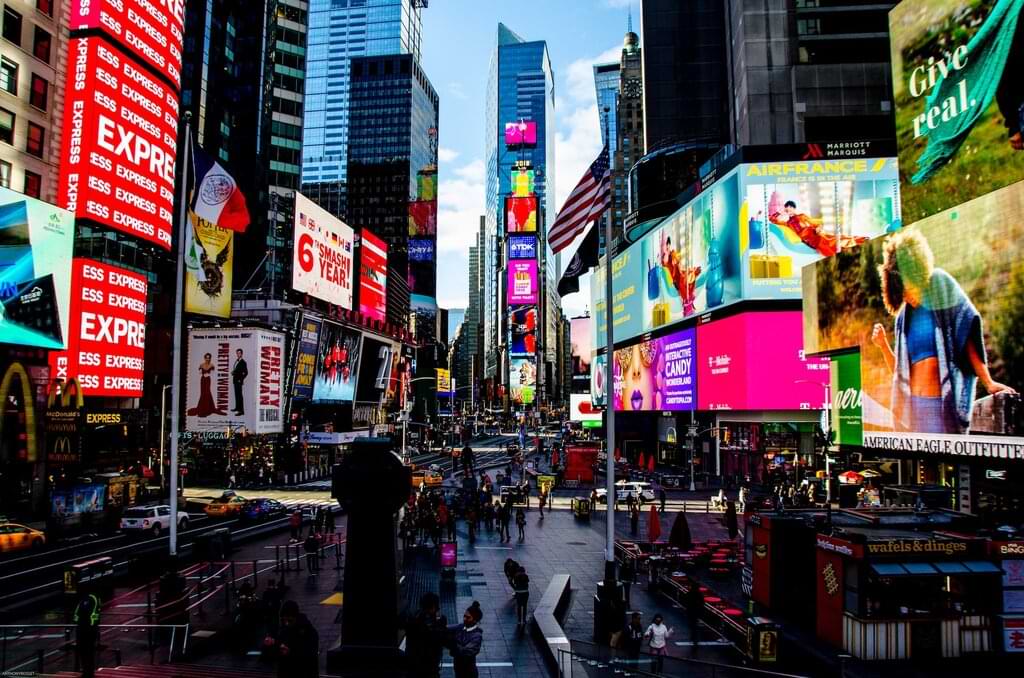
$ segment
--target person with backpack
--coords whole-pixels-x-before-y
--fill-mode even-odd
[[[517,613],[517,626],[525,626],[527,621],[527,607],[529,595],[529,578],[524,567],[519,565],[518,570],[512,579],[512,582]]]
[[[455,678],[478,678],[479,674],[475,660],[481,649],[483,633],[480,624],[482,613],[479,602],[473,601],[464,614],[462,623],[447,627],[451,638],[448,647],[453,660],[453,665]]]

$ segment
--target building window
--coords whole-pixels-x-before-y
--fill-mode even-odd
[[[10,181],[12,169],[12,166],[10,162],[0,160],[0,187],[6,188],[10,188]]]
[[[31,105],[41,110],[46,110],[48,105],[48,81],[44,78],[36,74],[32,74],[30,101]]]
[[[36,25],[34,32],[34,38],[33,53],[35,57],[49,64],[51,53],[51,43],[52,41],[50,33]]]
[[[26,143],[26,152],[37,157],[42,157],[44,152],[44,147],[45,131],[43,127],[34,123],[29,122],[28,127],[28,135]]]
[[[3,21],[3,37],[8,40],[20,46],[21,41],[22,23],[22,15],[9,7],[5,5]]]
[[[4,57],[0,59],[0,89],[17,96],[18,65],[14,62]]]
[[[53,17],[53,0],[36,0],[36,6],[37,10],[49,16]]]
[[[15,114],[5,109],[0,108],[0,140],[9,144],[13,144],[15,121]]]
[[[24,174],[24,194],[36,198],[41,198],[41,190],[42,178],[39,174],[26,170]]]

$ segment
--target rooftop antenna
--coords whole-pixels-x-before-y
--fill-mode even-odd
[[[632,24],[632,2],[630,2],[629,6],[627,24],[627,33],[633,33]]]

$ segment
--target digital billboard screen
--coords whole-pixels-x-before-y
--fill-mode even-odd
[[[950,454],[1024,459],[1024,415],[1018,394],[1024,389],[1024,343],[1024,313],[1021,306],[1024,284],[1021,244],[1024,240],[1024,182],[1018,182],[922,220],[896,234],[885,236],[804,269],[804,319],[807,350],[819,352],[860,349],[863,444],[880,449],[901,449]]]
[[[433,261],[435,257],[435,241],[431,239],[408,239],[408,257],[409,261],[424,262],[429,261]]]
[[[537,143],[537,123],[533,121],[521,121],[517,122],[510,122],[505,124],[505,142],[507,146],[517,147],[520,146],[535,146]]]
[[[775,312],[749,312],[701,324],[697,327],[698,365],[698,409],[703,410],[800,410],[823,409],[826,397],[824,389],[830,378],[829,359],[804,357],[801,311],[779,311]]]
[[[436,292],[436,262],[432,260],[409,260],[407,267],[407,283],[411,293],[415,295],[428,296],[433,296]]]
[[[77,215],[157,244],[166,249],[171,249],[178,112],[178,94],[127,58],[106,39],[98,37],[72,38],[69,42],[69,65],[67,77],[58,203]]]
[[[120,267],[83,258],[74,258],[72,269],[72,287],[75,291],[71,301],[71,318],[67,351],[49,353],[52,377],[66,380],[75,377],[85,393],[91,396],[140,398],[143,393],[148,281],[146,276]]]
[[[613,399],[615,411],[688,411],[696,409],[696,331],[690,328],[672,334],[638,343],[615,351]]]
[[[506,232],[511,233],[535,233],[537,229],[537,207],[538,203],[536,195],[526,197],[509,197],[505,199],[506,213]]]
[[[536,364],[534,358],[511,358],[510,363],[510,399],[513,404],[522,405],[528,405],[533,403],[536,389]]]
[[[312,400],[320,337],[322,320],[313,316],[303,315],[300,323],[300,327],[297,339],[296,355],[292,391],[292,397],[299,400]]]
[[[531,169],[529,170],[513,169],[511,172],[511,181],[512,195],[518,197],[524,197],[529,196],[535,193],[535,171]]]
[[[295,290],[350,310],[353,306],[353,248],[354,232],[352,228],[296,191],[294,214],[294,253],[292,271],[292,286]]]
[[[362,346],[356,394],[356,402],[360,404],[380,404],[387,390],[393,364],[393,357],[396,351],[394,344],[376,339],[365,334]]]
[[[536,306],[514,308],[510,313],[509,319],[510,333],[510,354],[515,355],[536,355],[536,343],[538,316],[538,310]]]
[[[607,361],[607,355],[602,353],[594,355],[591,365],[590,389],[591,401],[595,407],[606,407],[607,391],[606,373]]]
[[[538,270],[537,261],[532,259],[524,259],[522,260],[509,260],[508,265],[508,275],[507,298],[509,304],[538,304]]]
[[[344,327],[336,323],[324,320],[320,332],[320,338],[313,389],[313,402],[343,401],[352,402],[355,395],[355,389],[362,342],[362,334]]]
[[[408,235],[411,238],[437,237],[437,200],[416,200],[409,203]]]
[[[388,249],[386,243],[365,228],[361,231],[359,309],[363,315],[383,322],[386,317],[387,253]]]
[[[592,357],[591,320],[587,317],[579,317],[570,319],[570,332],[572,371],[572,384],[573,392],[583,393],[589,390],[590,373]]]
[[[592,404],[589,396],[585,394],[575,394],[570,394],[570,421],[583,422],[601,422],[603,418],[601,411],[596,409]]]
[[[508,235],[508,259],[537,259],[537,238],[533,235]]]
[[[1024,169],[1020,153],[1024,95],[1020,69],[1024,59],[1024,39],[1020,3],[1004,0],[904,0],[889,12],[892,74],[904,220],[909,224],[1023,179]]]

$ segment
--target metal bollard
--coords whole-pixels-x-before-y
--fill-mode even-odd
[[[252,563],[253,569],[253,584],[254,588],[258,588],[258,560],[254,559]]]
[[[37,674],[44,674],[44,653],[43,649],[37,649]]]
[[[275,545],[275,572],[282,572],[281,566],[280,549],[280,545]]]

